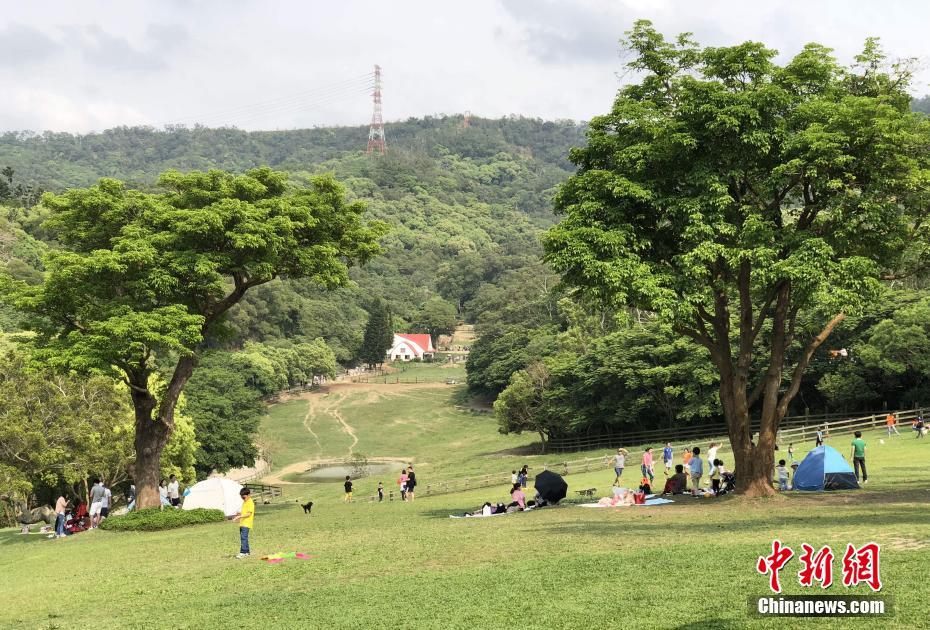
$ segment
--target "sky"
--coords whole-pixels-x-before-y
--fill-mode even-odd
[[[372,68],[382,66],[384,121],[470,111],[474,116],[496,117],[513,114],[548,119],[584,120],[608,110],[618,87],[629,78],[618,41],[637,19],[649,19],[668,37],[687,30],[703,45],[729,45],[752,39],[778,50],[783,62],[812,40],[831,47],[842,62],[850,62],[867,36],[879,36],[890,57],[916,57],[921,65],[912,91],[919,96],[930,92],[930,2],[841,0],[771,0],[767,3],[744,0],[500,0],[439,1],[197,0],[44,1],[7,3],[0,17],[0,130],[90,132],[121,125],[203,124],[256,130],[367,124],[371,117]]]

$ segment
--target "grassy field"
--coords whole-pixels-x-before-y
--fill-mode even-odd
[[[894,616],[878,622],[889,628],[927,627],[926,571],[930,563],[930,511],[927,475],[930,440],[915,440],[909,435],[880,442],[878,433],[866,435],[871,480],[864,490],[822,494],[788,493],[766,500],[677,498],[674,504],[653,507],[589,510],[571,505],[487,519],[449,520],[448,515],[476,508],[484,500],[505,500],[506,486],[399,502],[343,504],[339,484],[286,485],[286,502],[259,507],[252,543],[253,555],[295,550],[311,552],[313,558],[270,565],[257,559],[234,560],[239,536],[235,524],[219,523],[166,532],[139,534],[93,531],[63,540],[0,531],[0,627],[65,628],[102,623],[114,627],[208,628],[258,625],[268,628],[461,628],[488,627],[551,628],[695,628],[874,627],[876,619],[762,619],[748,616],[747,597],[767,595],[767,579],[755,572],[756,557],[767,553],[775,536],[798,551],[802,542],[831,546],[840,557],[847,542],[882,544],[883,593],[894,597]],[[366,454],[410,458],[424,480],[448,471],[509,470],[511,462],[540,461],[513,453],[533,440],[530,436],[500,436],[491,417],[460,412],[451,407],[455,388],[435,386],[373,390],[358,386],[274,407],[262,430],[282,444],[273,458],[278,469],[317,457],[340,457],[351,447]],[[614,475],[606,470],[568,476],[569,488],[598,487],[606,492]],[[794,559],[782,574],[786,594],[805,594],[794,575],[799,567]],[[314,514],[308,518],[292,500],[310,494],[315,500]],[[834,595],[871,593],[864,585],[849,590],[837,583],[827,592]],[[847,454],[850,436],[838,435],[829,442]],[[833,562],[838,582],[841,562]]]

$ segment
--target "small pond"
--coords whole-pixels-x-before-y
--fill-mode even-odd
[[[402,464],[398,463],[370,462],[366,467],[366,474],[358,476],[351,465],[328,465],[312,468],[295,476],[299,481],[314,482],[340,482],[345,480],[347,474],[353,479],[381,475],[385,476],[384,482],[386,486],[393,478],[389,479],[386,477],[395,471],[399,475]]]

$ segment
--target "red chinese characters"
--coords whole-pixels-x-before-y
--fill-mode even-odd
[[[854,545],[848,544],[842,559],[842,580],[844,586],[851,587],[861,584],[867,584],[874,592],[882,589],[879,558],[880,548],[878,544],[870,542],[857,549]],[[797,573],[800,586],[812,588],[817,581],[823,590],[833,585],[833,569],[834,553],[828,545],[815,551],[813,546],[803,542],[802,553],[798,558],[802,569]],[[771,555],[759,557],[756,566],[758,573],[769,576],[771,590],[776,593],[782,592],[779,573],[795,554],[793,550],[776,539],[772,543]]]
[[[798,572],[799,582],[802,586],[808,587],[812,586],[814,581],[820,582],[821,588],[825,589],[831,586],[833,582],[833,570],[832,565],[834,556],[830,546],[824,546],[814,554],[814,548],[806,543],[802,543],[803,552],[799,558],[803,568]]]
[[[852,544],[848,544],[842,560],[843,583],[847,588],[864,582],[874,591],[878,591],[883,587],[880,576],[879,553],[879,546],[875,543],[868,543],[857,550]]]
[[[770,577],[770,587],[773,592],[780,593],[782,589],[779,579],[779,572],[787,563],[795,553],[789,547],[783,546],[777,539],[772,542],[772,553],[768,556],[758,558],[757,565],[758,572],[764,575],[769,573]]]

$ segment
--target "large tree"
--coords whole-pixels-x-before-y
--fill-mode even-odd
[[[882,278],[923,257],[926,250],[930,135],[925,117],[909,112],[908,63],[887,64],[875,40],[868,40],[854,67],[841,67],[825,47],[811,43],[782,67],[773,61],[777,53],[754,41],[724,48],[700,48],[685,34],[670,42],[642,20],[626,35],[636,80],[620,90],[610,113],[591,120],[587,146],[570,154],[579,171],[560,188],[555,205],[567,217],[546,236],[547,261],[590,300],[631,305],[657,313],[683,334],[707,348],[720,377],[719,394],[735,458],[739,491],[754,495],[769,494],[776,433],[813,354],[845,317],[874,296]],[[761,419],[758,441],[751,439],[750,416]]]
[[[348,282],[348,266],[374,256],[382,226],[363,222],[363,204],[346,202],[344,189],[329,176],[315,177],[308,188],[288,188],[285,174],[262,167],[238,176],[219,171],[182,173],[168,170],[159,180],[160,191],[152,193],[129,189],[121,182],[107,178],[92,186],[42,198],[51,215],[46,224],[63,248],[47,256],[45,282],[39,287],[15,286],[16,307],[33,315],[31,322],[43,360],[63,368],[118,375],[129,388],[135,413],[135,478],[140,508],[159,505],[157,489],[161,454],[175,426],[175,407],[207,341],[221,331],[225,316],[251,288],[279,277],[307,277],[329,288]],[[161,368],[166,378],[156,378]]]

